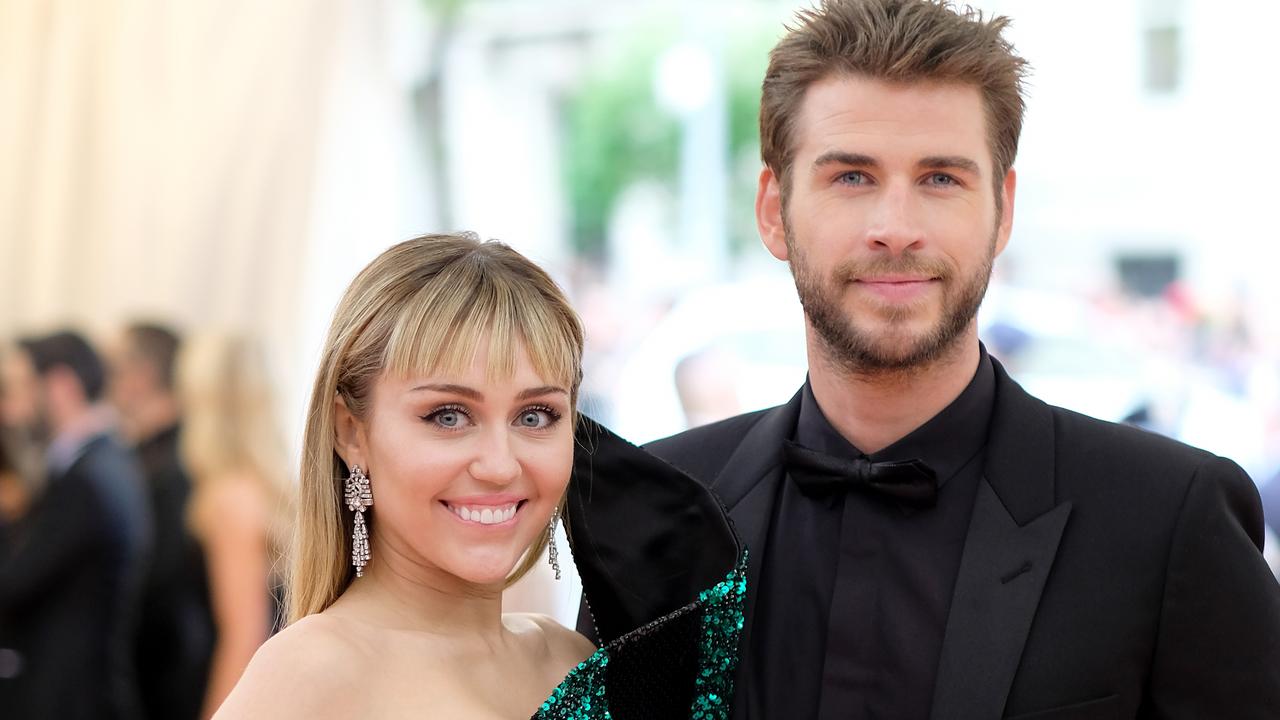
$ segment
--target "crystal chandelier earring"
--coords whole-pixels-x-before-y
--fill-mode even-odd
[[[558,560],[558,550],[555,538],[555,530],[557,522],[559,518],[559,509],[557,508],[552,515],[548,527],[548,555],[549,563],[553,569],[556,581],[561,579],[561,569]]]
[[[351,468],[350,474],[345,483],[345,501],[348,509],[354,513],[351,559],[352,564],[355,568],[357,577],[363,577],[363,568],[368,564],[370,557],[367,528],[364,517],[365,510],[373,504],[370,482],[360,466],[356,465]]]

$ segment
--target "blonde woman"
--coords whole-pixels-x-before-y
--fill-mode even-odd
[[[236,683],[253,655],[270,634],[277,617],[275,564],[280,555],[288,502],[285,456],[272,400],[273,393],[260,347],[247,338],[228,334],[208,333],[187,340],[179,358],[177,380],[184,416],[179,448],[193,484],[187,519],[203,550],[216,635],[201,718],[211,716]]]
[[[307,418],[288,594],[288,626],[261,649],[218,718],[528,717],[571,668],[594,650],[589,641],[543,617],[501,613],[501,591],[538,561],[548,539],[548,526],[567,485],[572,457],[574,413],[583,341],[580,322],[550,277],[506,246],[459,236],[433,236],[402,243],[382,254],[358,275],[340,302],[320,362]]]
[[[575,413],[584,338],[578,317],[546,272],[506,246],[465,236],[427,236],[392,247],[359,273],[340,302],[321,358],[304,437],[299,509],[288,592],[289,626],[261,648],[217,718],[605,718],[612,701],[643,705],[616,717],[723,719],[706,707],[727,708],[741,606],[715,602],[741,585],[729,581],[700,596],[737,561],[737,547],[719,505],[703,487]],[[562,506],[572,517],[567,527],[604,649],[543,616],[502,613],[502,592],[541,559]],[[557,568],[560,557],[553,544],[548,558]]]

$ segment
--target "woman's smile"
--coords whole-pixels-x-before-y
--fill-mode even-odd
[[[470,526],[511,527],[516,524],[516,516],[527,501],[526,499],[510,500],[496,496],[492,498],[463,499],[455,501],[441,500],[441,505],[462,522]]]

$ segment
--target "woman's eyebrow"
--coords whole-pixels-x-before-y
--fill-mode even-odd
[[[485,398],[482,392],[468,386],[449,383],[432,383],[414,387],[409,392],[431,391],[461,395],[473,400],[481,401]],[[546,385],[522,390],[516,397],[520,400],[551,394],[561,394],[568,395],[568,391],[561,387],[552,385]]]
[[[557,386],[547,385],[528,389],[522,391],[517,395],[517,399],[523,400],[534,397],[557,393],[568,395],[568,392],[563,388]]]
[[[463,385],[443,383],[445,384],[429,384],[417,386],[411,389],[410,392],[428,391],[433,391],[460,395],[478,401],[483,400],[483,394],[479,391],[470,387]]]

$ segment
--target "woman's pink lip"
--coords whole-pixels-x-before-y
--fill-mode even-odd
[[[481,508],[490,507],[502,507],[520,503],[528,499],[528,497],[511,494],[501,494],[497,495],[479,495],[445,499],[440,501],[447,505],[458,506],[477,507]]]

